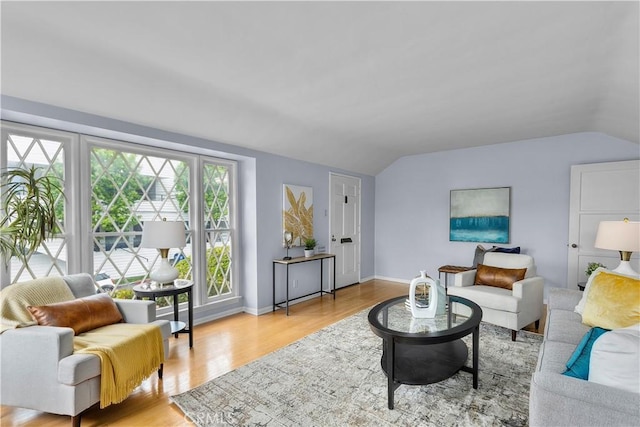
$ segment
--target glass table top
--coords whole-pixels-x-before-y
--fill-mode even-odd
[[[390,332],[404,334],[428,335],[449,330],[463,325],[469,321],[474,310],[472,306],[466,306],[465,301],[461,301],[456,298],[456,302],[464,305],[464,310],[463,314],[453,315],[449,312],[449,305],[444,314],[439,314],[432,318],[416,318],[412,316],[411,310],[407,302],[409,298],[403,297],[398,297],[380,304],[372,309],[373,316],[371,318],[373,326],[384,328]]]

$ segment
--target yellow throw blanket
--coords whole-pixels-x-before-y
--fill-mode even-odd
[[[157,370],[164,360],[164,351],[162,335],[160,329],[157,325],[119,323],[102,327],[79,335],[74,337],[74,349],[76,353],[87,353],[97,355],[101,360],[101,382],[100,407],[103,408],[113,403],[118,403],[122,401],[147,377]]]
[[[61,277],[47,277],[9,285],[0,292],[0,334],[6,330],[38,324],[33,319],[26,307],[30,305],[34,306],[50,304],[75,299],[74,295]]]

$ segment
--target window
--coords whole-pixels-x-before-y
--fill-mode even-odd
[[[2,149],[0,153],[0,168],[4,170],[17,168],[28,169],[35,166],[41,174],[53,175],[58,178],[61,186],[65,187],[65,151],[74,137],[57,132],[40,130],[31,128],[24,129],[3,123],[2,134]],[[10,283],[28,280],[38,277],[64,275],[67,270],[67,233],[65,223],[65,195],[60,193],[56,201],[56,209],[59,220],[58,226],[60,231],[54,238],[46,241],[40,246],[36,252],[30,255],[25,263],[15,257],[11,259],[9,267]]]
[[[70,222],[69,218],[87,218],[80,224],[73,223],[76,244],[67,245],[68,234],[64,226],[61,235],[43,244],[25,266],[17,259],[11,259],[11,282],[22,281],[55,273],[60,275],[75,271],[92,271],[99,286],[120,298],[133,298],[132,286],[148,279],[149,274],[161,260],[157,249],[139,247],[145,221],[165,219],[185,221],[186,248],[170,248],[169,260],[180,271],[180,277],[194,280],[196,285],[194,297],[196,306],[238,295],[233,283],[233,268],[236,257],[233,243],[235,235],[234,204],[235,162],[162,149],[86,136],[67,135],[67,141],[30,136],[26,130],[32,127],[11,126],[10,131],[3,122],[2,154],[6,153],[6,167],[28,167],[32,164],[41,165],[43,173],[54,174],[64,180],[65,175],[82,177],[65,186],[66,199],[62,194],[59,199],[62,222]],[[71,152],[78,163],[64,162],[64,152]],[[76,259],[78,268],[66,266],[67,250],[71,259]],[[158,299],[158,307],[170,306],[170,301]],[[45,134],[53,131],[38,129]]]
[[[206,162],[202,166],[203,177],[204,223],[207,247],[206,252],[206,270],[207,298],[213,298],[233,294],[233,289],[231,277],[232,255],[232,235],[229,197],[231,192],[230,186],[231,182],[229,165]]]

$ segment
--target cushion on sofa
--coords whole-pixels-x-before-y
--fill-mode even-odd
[[[116,305],[111,297],[106,294],[98,294],[90,296],[53,304],[40,306],[29,306],[27,307],[34,319],[39,325],[48,326],[69,327],[74,330],[75,335],[103,326],[121,322],[123,321],[122,317]]]
[[[557,309],[553,309],[549,311],[547,321],[545,328],[545,338],[549,340],[571,344],[574,349],[590,328],[582,323],[582,319],[580,315],[572,311]],[[567,361],[569,356],[565,357],[565,362]]]
[[[492,246],[491,248],[485,248],[481,245],[477,245],[474,255],[473,263],[472,265],[474,269],[477,268],[478,264],[482,264],[484,260],[484,257],[487,252],[498,252],[516,254],[520,254],[520,247],[507,248],[503,247]]]
[[[597,326],[607,329],[625,328],[640,322],[640,280],[627,276],[607,271],[602,271],[592,280],[582,315],[583,323],[593,327]]]
[[[473,301],[477,304],[484,308],[510,312],[517,313],[521,311],[522,299],[514,296],[512,291],[502,288],[490,286],[477,285],[479,286],[471,286],[462,288],[458,287],[450,287],[448,291],[448,295],[462,296]]]
[[[626,328],[612,330],[598,339],[592,347],[588,381],[626,390],[635,393],[640,393],[640,323]]]
[[[473,263],[472,265],[474,269],[477,268],[478,265],[483,263],[485,253],[494,251],[495,246],[492,248],[487,249],[485,248],[481,245],[477,245],[474,255]]]
[[[589,330],[583,337],[566,364],[566,369],[563,373],[563,375],[569,376],[585,380],[589,379],[589,366],[593,344],[605,333],[609,330],[597,327],[596,327]]]
[[[587,299],[593,280],[601,273],[608,273],[613,274],[624,277],[635,278],[627,275],[622,274],[609,270],[605,267],[599,267],[598,269],[594,270],[588,278],[583,292],[580,300],[576,306],[574,311],[582,315],[584,310]]]
[[[514,269],[502,268],[479,264],[477,268],[474,285],[480,285],[500,287],[505,289],[512,290],[514,282],[519,281],[524,279],[526,271],[526,268]]]
[[[499,247],[493,246],[492,248],[494,252],[505,253],[516,254],[520,254],[521,250],[520,246],[511,248]]]

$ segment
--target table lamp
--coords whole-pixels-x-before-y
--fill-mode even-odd
[[[150,278],[160,284],[165,284],[173,282],[178,276],[178,270],[169,263],[168,254],[170,248],[182,248],[186,245],[184,221],[168,221],[164,219],[161,221],[146,221],[144,225],[141,243],[141,247],[150,248],[156,248],[160,253],[161,258],[159,266],[149,273]]]
[[[619,251],[621,260],[619,265],[612,271],[623,274],[634,276],[639,275],[631,268],[630,261],[632,252],[640,251],[640,222],[633,222],[626,218],[622,221],[601,221],[598,228],[594,246],[601,249],[615,250]]]

